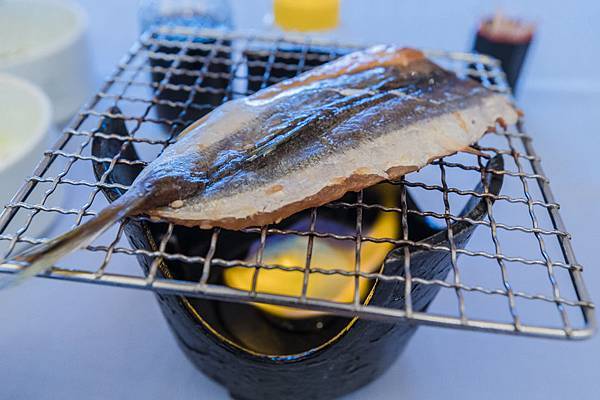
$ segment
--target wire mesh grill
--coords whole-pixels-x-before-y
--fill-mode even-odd
[[[222,244],[227,231],[216,229],[202,233],[202,243],[184,252],[176,246],[176,225],[152,221],[162,228],[153,249],[136,246],[126,240],[124,221],[103,234],[93,245],[65,259],[41,275],[45,277],[152,290],[157,292],[230,301],[270,303],[368,318],[553,337],[584,338],[593,333],[593,306],[586,292],[570,240],[530,139],[520,124],[485,136],[476,146],[480,153],[461,153],[440,159],[392,184],[400,194],[398,203],[391,206],[368,200],[363,191],[305,213],[306,225],[302,230],[277,225],[247,229],[239,234],[254,238],[256,257],[223,257],[231,243]],[[102,190],[127,190],[127,186],[109,179],[111,172],[121,165],[143,167],[175,140],[180,130],[221,103],[250,93],[340,56],[356,48],[341,44],[233,33],[174,29],[143,36],[122,60],[96,96],[80,112],[5,209],[0,218],[0,251],[6,260],[28,245],[49,240],[35,231],[36,221],[56,215],[54,235],[84,222],[107,204]],[[496,60],[474,54],[427,51],[430,58],[461,76],[471,76],[495,91],[510,93]],[[391,243],[401,249],[402,273],[365,272],[361,268],[361,246],[367,243]],[[305,237],[306,257],[301,265],[287,266],[263,263],[263,255],[272,237]],[[353,301],[343,302],[311,297],[309,288],[313,274],[343,275],[356,282]],[[311,264],[318,239],[351,243],[354,253],[354,267],[349,270],[325,268]],[[400,282],[404,296],[403,307],[397,308],[371,304],[359,298],[359,280]],[[411,273],[411,254],[417,251],[449,253],[451,267],[447,279],[427,279]],[[264,293],[255,284],[262,271],[273,269],[304,275],[296,296]],[[401,217],[401,234],[396,237],[370,237],[364,223],[372,213],[396,213]],[[214,279],[215,271],[239,266],[253,270],[253,284],[249,291],[233,289]],[[92,154],[93,141],[115,139],[126,145],[132,144],[140,155],[140,160],[125,158],[121,151],[110,158]],[[352,231],[341,233],[320,227],[319,218],[328,209],[342,209],[352,217]],[[442,244],[411,239],[409,221],[416,216],[432,230],[446,232]],[[439,299],[428,309],[413,309],[414,288],[419,285],[440,287]],[[161,264],[175,261],[195,271],[193,279],[178,279],[163,272]],[[477,228],[466,248],[454,243],[454,228],[459,221]],[[126,137],[98,128],[103,117],[123,121],[130,135]],[[485,206],[485,215],[478,220],[459,212],[471,198]],[[491,193],[486,175],[503,178],[501,193]],[[93,178],[92,163],[103,163],[107,168],[98,180]],[[136,266],[136,256],[150,259],[149,268],[143,272]],[[502,168],[489,167],[488,161],[500,154],[505,162]],[[21,267],[4,265],[1,272],[14,273]],[[409,208],[409,195],[420,207]],[[122,112],[108,111],[116,105]],[[472,189],[482,183],[482,191]]]

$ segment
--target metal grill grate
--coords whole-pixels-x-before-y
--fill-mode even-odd
[[[398,205],[384,206],[361,192],[321,208],[306,211],[304,229],[281,225],[249,229],[237,234],[253,240],[258,249],[252,261],[245,256],[230,257],[232,242],[224,238],[232,232],[216,229],[199,233],[197,246],[181,246],[181,227],[154,221],[156,243],[144,244],[126,241],[126,221],[111,229],[91,246],[67,258],[41,276],[45,277],[152,290],[157,292],[231,301],[279,304],[374,319],[409,320],[416,323],[553,337],[586,338],[593,332],[593,306],[587,294],[569,238],[530,138],[520,125],[486,135],[477,146],[479,154],[461,153],[439,160],[393,184],[399,195]],[[127,186],[112,179],[111,174],[123,166],[140,169],[167,147],[184,127],[222,102],[250,93],[351,51],[353,46],[242,34],[177,29],[143,36],[118,65],[114,73],[55,144],[0,216],[0,255],[8,259],[28,244],[44,242],[47,238],[33,231],[39,219],[57,216],[53,235],[85,221],[107,204],[101,192],[127,190]],[[497,61],[475,54],[428,51],[428,57],[461,76],[471,76],[494,90],[509,92]],[[342,274],[355,281],[354,302],[339,302],[310,297],[309,290],[312,274]],[[305,265],[288,266],[263,264],[263,255],[271,237],[306,237]],[[326,239],[353,244],[355,259],[353,270],[338,270],[312,265],[314,241]],[[397,273],[361,271],[361,246],[369,242],[393,244],[399,248],[393,255],[402,267]],[[261,271],[272,269],[304,274],[297,296],[274,295],[257,290],[256,283]],[[359,300],[359,279],[394,283],[403,294],[402,307],[373,304]],[[450,270],[447,279],[427,278],[414,271],[411,263],[416,252],[449,255]],[[369,237],[363,223],[375,213],[398,213],[401,220],[401,235],[393,238]],[[231,289],[215,278],[223,269],[240,266],[253,269],[253,287],[248,291]],[[352,231],[343,233],[322,228],[318,220],[330,210],[342,210],[352,218]],[[418,287],[439,287],[439,299],[429,309],[413,307]],[[442,243],[412,238],[411,222],[417,218],[428,230],[445,232]],[[121,149],[113,156],[100,156],[92,151],[95,140],[118,140]],[[476,229],[467,247],[454,242],[459,223]],[[98,128],[102,120],[124,122],[130,137]],[[469,200],[479,202],[485,212],[481,219],[459,213]],[[171,262],[189,273],[174,277],[163,270]],[[492,192],[489,177],[504,180],[500,194]],[[124,156],[131,144],[141,156],[139,160]],[[104,165],[103,173],[95,180],[92,165]],[[142,274],[135,259],[148,260],[148,268]],[[1,272],[13,273],[21,267],[4,265]],[[142,224],[151,223],[142,216],[129,220]],[[491,163],[500,154],[504,166]]]

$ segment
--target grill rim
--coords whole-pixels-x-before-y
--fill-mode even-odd
[[[576,304],[582,311],[586,327],[571,329],[547,328],[540,326],[524,326],[481,319],[458,320],[454,317],[429,313],[408,313],[404,310],[374,309],[370,311],[361,310],[354,305],[335,304],[335,315],[397,321],[403,320],[421,324],[453,327],[466,329],[558,338],[581,339],[590,337],[595,332],[596,324],[593,304],[583,281],[581,265],[577,262],[571,243],[571,239],[560,215],[558,207],[542,168],[540,160],[532,146],[532,139],[525,133],[523,120],[517,124],[520,139],[533,169],[533,178],[537,181],[555,230],[560,233],[559,242],[566,261],[563,266],[568,269],[578,300]],[[96,273],[55,268],[39,275],[48,278],[151,290],[160,293],[212,298],[217,300],[251,302],[264,301],[271,304],[292,305],[287,296],[268,295],[263,293],[241,294],[232,289],[228,290],[222,286],[216,287],[210,284],[191,284],[185,281],[165,281],[157,280],[150,282],[146,279],[114,274],[104,274],[99,277]],[[33,172],[33,177],[43,177],[57,157],[62,157],[66,154],[63,150],[73,135],[78,132],[84,122],[113,85],[151,38],[151,33],[146,33],[133,46],[118,64],[115,70],[89,102],[84,105],[81,112],[73,118],[62,135],[44,156]],[[287,42],[307,46],[306,38],[289,36],[284,37],[244,32],[228,32],[175,28],[178,33],[194,36],[213,37],[222,44],[223,40],[247,39],[251,37],[270,43]],[[40,182],[32,179],[25,182],[13,197],[0,216],[0,233],[4,231],[28,197]],[[459,52],[448,52],[437,50],[424,50],[428,57],[449,57],[455,60],[467,62],[479,59],[478,68],[484,63],[495,71],[497,78],[504,75],[499,69],[499,62],[491,57]],[[333,48],[358,49],[365,46],[314,40],[309,44]],[[329,309],[330,306],[319,300],[304,299],[301,307],[309,309]],[[15,265],[0,267],[0,272],[15,273],[22,267]],[[510,91],[503,80],[493,89],[510,95]],[[186,45],[204,47],[214,52],[220,48],[212,44],[196,44],[191,42]],[[159,29],[157,33],[172,33],[174,29]],[[484,78],[488,72],[480,72]],[[557,266],[553,264],[548,268]]]

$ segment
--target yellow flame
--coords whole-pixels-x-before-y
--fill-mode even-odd
[[[355,273],[355,242],[314,237],[310,269],[317,268],[328,271],[338,270]],[[329,274],[311,272],[308,277],[307,297],[345,303],[353,303],[355,289],[355,275]],[[301,295],[304,278],[304,271],[289,271],[278,269],[260,269],[257,275],[256,292],[297,297]],[[266,246],[263,256],[263,264],[305,268],[308,243],[308,237],[290,236],[270,246]],[[379,243],[364,241],[361,245],[360,260],[361,272],[371,273],[379,270],[386,256],[393,247],[391,243]],[[396,238],[399,232],[400,220],[398,213],[380,211],[372,227],[362,235],[373,238]],[[227,268],[224,273],[224,283],[230,287],[246,291],[250,290],[255,269],[243,267]],[[269,304],[253,303],[263,311],[279,317],[288,318],[304,318],[322,315],[323,312],[313,311]],[[379,185],[378,189],[385,207],[394,207],[396,195],[393,185]],[[359,295],[362,303],[365,299],[374,280],[360,277],[359,282]],[[250,256],[249,262],[255,261],[256,254]]]

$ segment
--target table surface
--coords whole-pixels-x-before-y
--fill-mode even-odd
[[[476,0],[432,3],[385,0],[344,0],[342,16],[343,24],[335,35],[347,40],[369,43],[392,42],[424,47],[457,50],[469,49],[476,18],[499,7],[539,22],[539,29],[524,74],[518,102],[527,113],[527,125],[558,200],[562,205],[561,213],[571,233],[578,259],[585,268],[584,276],[593,298],[600,289],[600,277],[595,250],[600,234],[589,225],[600,218],[596,197],[600,195],[600,181],[596,159],[600,141],[596,119],[600,104],[600,79],[596,72],[600,57],[596,45],[600,36],[600,2],[581,2],[578,7],[565,7],[561,1],[508,1],[480,2]],[[151,293],[138,291],[35,279],[19,287],[0,293],[0,399],[122,399],[128,398],[227,399],[226,391],[195,370],[178,348]],[[600,392],[600,336],[584,342],[556,341],[422,327],[401,357],[385,375],[372,384],[350,395],[346,399],[419,399],[460,398],[597,399]],[[132,43],[137,34],[136,1],[81,0],[90,15],[90,44],[98,85]],[[263,17],[269,8],[269,1],[233,0],[236,27],[261,29]]]

